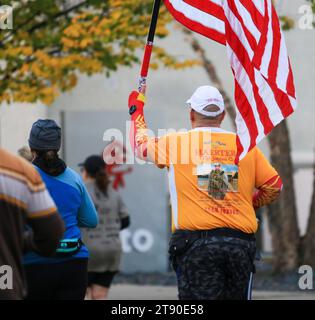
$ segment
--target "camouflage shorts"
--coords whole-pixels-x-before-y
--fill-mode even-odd
[[[214,237],[198,239],[185,248],[185,244],[187,240],[184,241],[182,247],[178,246],[179,250],[176,254],[171,254],[170,257],[172,264],[177,276],[179,299],[184,300],[251,300],[251,293],[252,277],[255,268],[254,263],[256,248],[255,241],[250,241],[229,237]]]

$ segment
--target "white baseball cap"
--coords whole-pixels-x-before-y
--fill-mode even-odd
[[[224,100],[221,94],[217,88],[210,86],[202,86],[198,88],[197,88],[189,100],[187,100],[187,104],[189,104],[192,109],[201,114],[206,116],[215,117],[223,113],[224,109]],[[215,105],[220,108],[218,109],[220,110],[212,112],[204,110],[204,108],[210,105]]]

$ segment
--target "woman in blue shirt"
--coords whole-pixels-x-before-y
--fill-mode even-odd
[[[87,282],[87,273],[88,251],[82,242],[80,228],[92,228],[96,227],[98,222],[97,213],[93,203],[84,185],[80,176],[74,171],[66,166],[63,160],[59,158],[58,154],[61,144],[61,128],[52,120],[39,120],[32,125],[29,142],[34,158],[33,163],[40,174],[57,207],[59,212],[63,219],[66,229],[63,239],[60,243],[56,253],[53,257],[47,258],[32,252],[25,255],[24,260],[25,267],[28,284],[28,299],[35,300],[43,299],[66,300],[83,300],[85,295]]]

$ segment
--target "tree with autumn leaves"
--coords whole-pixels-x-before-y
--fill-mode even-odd
[[[23,0],[19,1],[1,1],[2,5],[8,4],[14,6],[14,30],[2,30],[0,34],[0,102],[34,102],[39,100],[45,104],[51,104],[60,93],[75,88],[79,74],[92,74],[104,72],[108,75],[120,66],[131,66],[139,62],[139,50],[143,49],[149,24],[153,0]],[[315,265],[315,178],[314,182],[314,192],[306,236],[301,239],[298,228],[289,131],[285,120],[268,137],[273,165],[278,169],[284,181],[285,188],[280,199],[271,206],[269,211],[270,227],[273,239],[275,270],[295,270],[297,266],[304,263]],[[200,62],[209,76],[211,82],[219,88],[224,96],[229,115],[234,119],[235,113],[233,101],[225,90],[213,64],[196,38],[186,30],[186,37]],[[159,64],[174,68],[181,68],[195,65],[196,61],[179,61],[162,48],[155,46],[151,67],[155,68]],[[162,5],[156,36],[162,38],[168,35],[167,25],[173,20]],[[293,21],[288,17],[281,17],[283,30],[289,30],[293,25]],[[315,0],[308,0],[312,6],[315,13]]]
[[[46,104],[51,104],[60,93],[71,89],[76,85],[78,73],[90,75],[103,72],[109,74],[120,66],[129,66],[140,61],[136,50],[143,49],[151,15],[152,5],[151,0],[53,0],[24,0],[19,2],[13,1],[2,1],[1,5],[12,5],[14,14],[13,29],[0,32],[0,102],[34,102],[39,100]],[[155,46],[151,68],[161,64],[168,67],[180,68],[194,64],[194,61],[178,61],[161,48]],[[167,36],[168,32],[166,27],[171,18],[166,12],[166,8],[162,8],[156,35],[161,38]]]

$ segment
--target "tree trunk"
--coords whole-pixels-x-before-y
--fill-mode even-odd
[[[297,217],[297,213],[295,197],[295,192],[293,176],[293,166],[291,156],[289,132],[286,121],[282,121],[268,136],[271,155],[271,162],[282,178],[284,187],[279,199],[269,206],[269,224],[272,236],[273,250],[273,259],[275,272],[296,270],[299,263],[299,246],[300,238]]]
[[[314,269],[315,265],[315,163],[314,165],[314,173],[313,192],[310,213],[306,235],[304,237],[301,244],[302,250],[301,264],[311,265]]]
[[[314,175],[313,192],[311,204],[310,215],[309,217],[307,231],[302,243],[303,255],[302,263],[310,265],[314,268],[315,268],[315,162],[314,164]],[[312,0],[312,5],[313,3],[312,9],[315,14],[315,4],[314,0]]]
[[[299,262],[298,252],[300,240],[297,217],[293,176],[293,169],[290,146],[290,138],[286,122],[282,121],[272,132],[268,137],[271,154],[271,161],[273,165],[278,171],[284,183],[284,189],[280,198],[270,206],[269,223],[272,236],[273,250],[273,260],[275,272],[295,270]],[[224,97],[226,110],[232,121],[235,129],[235,118],[236,114],[234,106],[229,96],[225,90],[221,81],[217,73],[214,64],[206,56],[205,51],[190,31],[184,28],[183,30],[192,48],[198,55],[201,60],[203,66],[211,81],[221,92]],[[315,230],[315,213],[313,216],[313,230]],[[315,211],[315,203],[312,210]],[[315,236],[312,240],[315,241]]]

